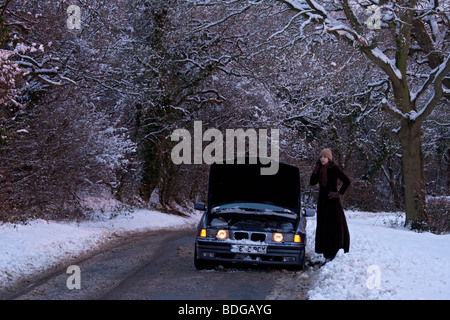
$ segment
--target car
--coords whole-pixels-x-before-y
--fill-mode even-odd
[[[300,176],[299,168],[280,162],[276,173],[272,175],[261,175],[261,168],[265,166],[267,162],[258,161],[252,164],[248,158],[244,161],[239,161],[235,159],[233,163],[213,163],[210,168],[207,205],[203,202],[195,202],[193,208],[204,211],[197,227],[195,241],[194,264],[197,269],[210,269],[219,264],[244,264],[282,266],[297,269],[303,269],[305,263],[306,229],[307,217],[316,215],[313,209],[301,209]]]

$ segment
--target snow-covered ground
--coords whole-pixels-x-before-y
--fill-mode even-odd
[[[98,248],[102,245],[122,235],[149,230],[157,230],[165,228],[178,228],[197,224],[200,215],[185,218],[178,216],[166,214],[157,211],[145,210],[137,210],[131,213],[105,214],[96,216],[95,220],[78,223],[74,222],[61,222],[38,220],[31,221],[25,225],[21,224],[0,224],[0,290],[17,282],[20,278],[32,275],[56,265],[61,260],[75,258],[82,254]],[[111,220],[109,216],[116,216]]]
[[[316,286],[308,292],[309,299],[450,299],[450,234],[438,235],[410,231],[402,227],[404,215],[393,213],[374,213],[346,211],[351,237],[350,253],[339,252],[336,258],[315,271]],[[73,258],[98,247],[124,233],[167,228],[177,228],[196,224],[200,215],[185,218],[147,210],[137,210],[125,215],[120,214],[112,219],[99,219],[80,223],[50,222],[39,220],[30,222],[26,225],[0,224],[0,288],[11,285],[22,276],[30,275],[50,267],[62,259]],[[319,263],[323,261],[322,255],[314,254],[315,218],[308,218],[308,236],[307,253],[310,261]]]
[[[408,230],[402,227],[404,222],[404,214],[398,213],[374,213],[346,211],[347,220],[351,237],[349,253],[344,254],[342,249],[333,261],[327,263],[319,269],[315,288],[308,292],[309,299],[412,299],[416,300],[427,299],[450,299],[450,234],[438,235],[426,232],[420,233]],[[323,257],[314,253],[315,219],[308,224],[309,240],[308,246],[311,261],[322,261]]]

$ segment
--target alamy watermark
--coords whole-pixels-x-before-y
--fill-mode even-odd
[[[366,287],[370,290],[376,289],[380,289],[381,285],[381,270],[379,266],[377,265],[371,265],[367,267],[366,272],[368,275],[368,277],[366,281]]]
[[[71,275],[67,278],[66,285],[69,290],[77,289],[81,289],[81,270],[79,266],[75,265],[71,265],[66,269],[66,274],[67,274]]]
[[[261,167],[260,175],[273,175],[278,172],[279,164],[279,129],[270,129],[270,155],[269,157],[268,139],[269,141],[268,129],[257,129],[249,128],[245,130],[241,128],[237,129],[225,129],[225,140],[224,135],[220,130],[213,128],[203,132],[202,125],[202,121],[194,121],[193,137],[188,129],[177,129],[172,132],[171,141],[180,142],[171,150],[171,158],[174,164],[211,164],[216,162],[230,164],[234,163],[235,155],[239,164],[244,164],[248,144],[248,156],[250,164],[256,164],[258,160],[263,165],[267,165],[267,167]],[[203,142],[210,142],[210,143],[203,148]],[[224,144],[225,146],[225,159],[224,156]],[[235,154],[235,144],[237,146]]]
[[[68,16],[66,24],[68,29],[74,29],[78,30],[81,29],[81,8],[77,5],[70,5],[67,9],[67,14]],[[370,15],[366,22],[366,26],[370,29],[377,29],[375,30],[381,29],[381,10],[379,6],[375,5],[372,5],[366,8],[366,13]]]
[[[382,18],[381,14],[381,10],[379,6],[375,5],[372,5],[367,8],[366,13],[370,15],[366,22],[367,27],[372,30],[374,29],[376,30],[381,29],[381,18]]]
[[[66,23],[68,29],[77,29],[77,30],[81,29],[81,10],[79,6],[75,5],[70,5],[67,9],[67,13],[68,17]]]

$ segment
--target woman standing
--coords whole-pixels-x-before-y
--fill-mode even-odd
[[[317,210],[317,221],[315,249],[316,253],[322,253],[328,261],[332,260],[340,249],[343,248],[345,253],[349,251],[350,237],[342,205],[340,199],[350,184],[350,180],[347,176],[332,160],[332,153],[330,149],[324,149],[320,154],[310,179],[310,184],[315,185],[319,182],[319,192]],[[342,183],[341,189],[337,190],[337,183],[340,179]]]

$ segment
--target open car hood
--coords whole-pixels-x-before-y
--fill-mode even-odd
[[[277,173],[273,175],[261,175],[260,167],[267,167],[259,162],[256,164],[249,164],[249,159],[246,158],[245,164],[236,164],[236,158],[234,164],[218,163],[213,163],[210,168],[208,200],[208,211],[211,212],[211,209],[222,204],[251,202],[271,204],[281,207],[286,208],[299,214],[300,210],[300,179],[299,168],[289,165],[283,163],[279,163],[279,168]]]

